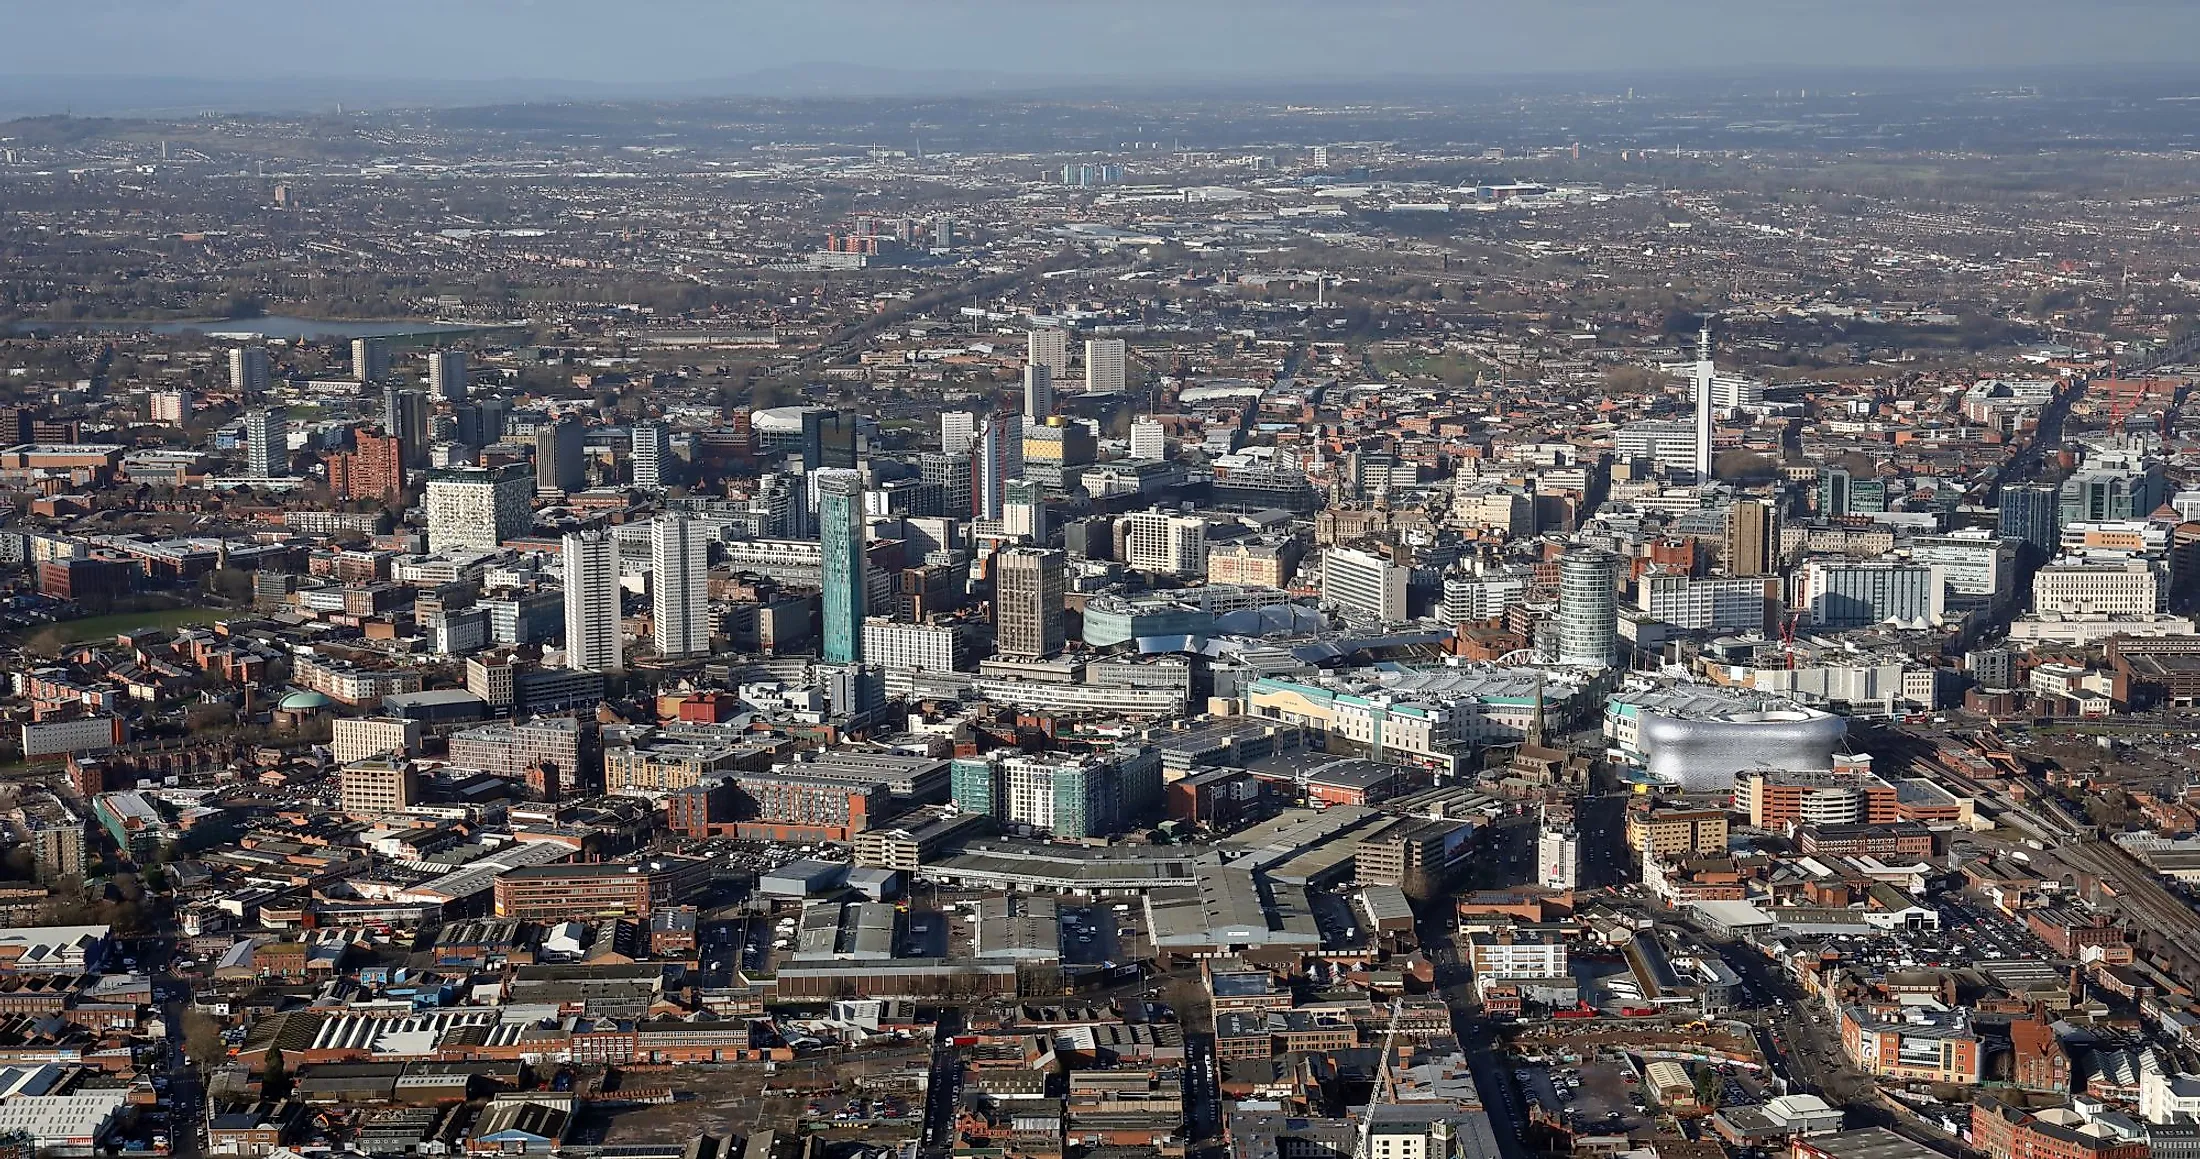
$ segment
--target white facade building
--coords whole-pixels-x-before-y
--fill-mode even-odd
[[[1981,529],[1967,529],[1946,535],[1914,537],[1910,542],[1910,558],[1936,568],[1946,587],[1946,600],[1952,605],[1990,605],[2008,597],[2014,584],[2018,540],[1999,536]]]
[[[562,553],[564,595],[566,668],[601,672],[616,671],[624,667],[620,610],[620,574],[618,542],[613,532],[598,530],[565,535]]]
[[[1133,420],[1130,430],[1129,444],[1130,458],[1160,461],[1167,459],[1166,428],[1160,423],[1147,418]]]
[[[631,434],[631,461],[635,487],[645,489],[662,489],[671,452],[669,431],[662,423],[646,421],[634,425]],[[815,463],[804,466],[814,469]]]
[[[2150,561],[2138,558],[2090,558],[2066,557],[2041,568],[2034,578],[2032,609],[2035,614],[2147,616],[2164,610],[2168,572]]]
[[[711,634],[708,594],[708,540],[702,528],[684,515],[670,514],[654,520],[651,527],[652,559],[651,579],[654,645],[660,656],[688,656],[708,654]]]
[[[941,414],[940,451],[952,455],[964,454],[969,451],[978,431],[979,417],[974,412],[960,411],[946,411]]]
[[[1331,548],[1323,556],[1322,599],[1349,618],[1371,620],[1381,623],[1398,623],[1408,619],[1407,586],[1410,570],[1371,553],[1346,548]]]
[[[1204,575],[1206,556],[1206,522],[1197,516],[1178,516],[1157,509],[1127,515],[1126,562],[1134,570],[1180,576]]]
[[[525,464],[510,464],[494,468],[462,467],[430,474],[423,501],[427,516],[429,548],[431,552],[458,550],[496,551],[504,541],[526,534],[532,527],[532,500],[535,488],[533,471]]]
[[[1477,934],[1472,937],[1470,945],[1470,961],[1475,977],[1510,978],[1555,978],[1567,976],[1567,953],[1564,941],[1554,937],[1507,930],[1492,934]]]
[[[1532,577],[1526,572],[1494,571],[1460,576],[1449,576],[1444,579],[1443,620],[1452,625],[1490,620],[1503,616],[1508,608],[1525,600]]]
[[[1690,631],[1723,631],[1760,630],[1765,626],[1767,606],[1767,580],[1760,578],[1693,578],[1679,573],[1645,573],[1637,583],[1637,605],[1653,619]]]
[[[1580,866],[1580,843],[1578,831],[1571,817],[1556,816],[1546,807],[1542,816],[1537,845],[1537,864],[1540,883],[1546,888],[1556,890],[1572,890],[1578,885]]]
[[[880,668],[946,672],[955,670],[956,648],[959,631],[954,626],[903,623],[879,618],[866,619],[863,629],[865,661]]]
[[[1090,394],[1122,394],[1126,388],[1127,345],[1123,339],[1091,339],[1085,343],[1085,391]]]

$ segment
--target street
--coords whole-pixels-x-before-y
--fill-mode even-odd
[[[1468,968],[1458,960],[1446,916],[1421,921],[1421,943],[1435,967],[1437,988],[1448,1004],[1454,1031],[1470,1069],[1504,1159],[1528,1159],[1529,1152],[1524,1142],[1525,1120],[1518,1093],[1508,1073],[1500,1064],[1499,1046],[1493,1026],[1485,1019],[1470,1012],[1474,999]]]
[[[962,1028],[962,1011],[951,1006],[941,1010],[936,1023],[931,1065],[925,1098],[921,1144],[927,1152],[945,1153],[952,1150],[955,1142],[955,1117],[961,1091],[961,1072],[959,1056],[952,1041]]]

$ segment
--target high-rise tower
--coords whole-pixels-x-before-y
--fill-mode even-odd
[[[1122,394],[1126,388],[1127,343],[1122,339],[1090,339],[1085,344],[1085,389],[1087,394]]]
[[[353,340],[351,345],[354,377],[361,382],[377,382],[388,378],[391,372],[390,349],[387,339],[376,337],[362,337]]]
[[[1048,657],[1060,652],[1065,643],[1066,556],[1062,551],[1033,548],[1014,548],[999,555],[995,602],[996,650],[1003,656]]]
[[[233,348],[229,353],[231,388],[244,399],[251,400],[266,392],[270,385],[270,364],[268,352],[264,347],[249,346]]]
[[[581,423],[575,418],[567,417],[539,427],[536,432],[536,466],[538,491],[576,492],[584,487],[584,431]]]
[[[1042,425],[1054,410],[1054,390],[1051,370],[1045,363],[1027,363],[1024,372],[1023,386],[1024,394],[1024,411],[1028,423]]]
[[[1001,519],[1005,500],[1005,486],[1013,471],[1010,440],[1014,435],[1006,416],[995,415],[984,420],[971,445],[971,475],[972,517],[979,519]]]
[[[243,418],[246,441],[248,471],[254,478],[276,478],[289,475],[289,453],[286,414],[281,407],[248,411]]]
[[[655,421],[643,421],[634,425],[631,434],[631,458],[634,485],[639,489],[654,490],[663,489],[671,455],[670,432],[663,424]]]
[[[865,615],[867,579],[864,534],[864,491],[860,472],[835,468],[816,472],[819,501],[819,537],[822,551],[823,659],[830,664],[855,665],[863,662],[862,627]]]
[[[1059,326],[1039,326],[1027,333],[1027,363],[1046,366],[1053,378],[1065,377],[1069,369],[1069,333]]]
[[[1732,507],[1726,516],[1725,547],[1728,574],[1737,577],[1755,577],[1773,574],[1778,556],[1778,535],[1773,505],[1760,500],[1740,499]]]
[[[1694,373],[1695,397],[1695,467],[1698,485],[1707,485],[1712,479],[1714,410],[1714,384],[1715,370],[1712,354],[1710,326],[1707,321],[1699,332],[1699,351]]]
[[[428,356],[429,379],[432,393],[441,398],[454,403],[465,402],[469,391],[469,366],[467,353],[462,350],[436,350]]]
[[[563,539],[562,555],[566,664],[569,669],[603,672],[620,670],[623,662],[620,619],[619,548],[613,532],[595,530],[567,534]]]
[[[1617,579],[1619,558],[1609,553],[1592,549],[1576,549],[1560,559],[1559,663],[1595,667],[1611,667],[1617,650]]]
[[[659,655],[669,657],[700,655],[709,652],[707,545],[697,527],[683,514],[665,514],[651,524],[652,554],[652,603],[654,644]]]

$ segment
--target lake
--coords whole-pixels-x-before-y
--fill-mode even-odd
[[[267,340],[346,339],[365,337],[401,337],[479,332],[506,327],[428,322],[410,319],[378,320],[336,319],[311,319],[281,316],[263,316],[250,318],[181,321],[89,320],[63,322],[23,321],[0,327],[6,333],[55,332],[101,332],[172,335],[196,332],[216,337],[254,337]]]

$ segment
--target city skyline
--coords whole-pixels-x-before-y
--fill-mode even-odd
[[[277,6],[264,0],[107,0],[83,5],[27,7],[13,14],[11,31],[26,59],[83,59],[74,49],[95,40],[104,51],[75,75],[200,80],[235,78],[246,66],[283,75],[279,46],[303,36],[321,44],[316,69],[292,73],[307,82],[385,77],[478,87],[474,100],[495,99],[486,81],[556,81],[531,96],[690,96],[1037,90],[1159,80],[1186,87],[1259,81],[1286,69],[1321,84],[1367,82],[1373,70],[1418,81],[1605,74],[1651,78],[1704,70],[1735,77],[1772,69],[1932,71],[2106,64],[2188,66],[2200,18],[2189,6],[2135,0],[2093,6],[2084,22],[2041,0],[1964,0],[1936,5],[1692,0],[1617,5],[1575,0],[1534,6],[1389,0],[1356,6],[1348,22],[1329,7],[1298,0],[1249,6],[1240,0],[1177,4],[1132,0],[1102,10],[971,0],[940,7],[840,0],[794,8],[663,0],[636,5],[634,22],[605,27],[579,0],[536,0],[522,8],[400,0],[367,8]],[[605,84],[605,72],[646,72],[652,83]],[[849,26],[867,29],[862,49],[829,34]],[[411,35],[425,21],[438,29],[431,39]],[[570,51],[585,33],[588,53]]]
[[[577,25],[575,1],[300,11],[195,1],[91,4],[37,25],[128,24],[83,41],[105,68],[163,49],[304,111],[227,114],[210,98],[149,118],[38,117],[0,128],[0,759],[10,765],[0,959],[20,1072],[0,1097],[20,1152],[105,1155],[538,1154],[794,1159],[825,1144],[924,1159],[1499,1159],[1628,1148],[1708,1159],[2184,1159],[2200,1126],[2200,905],[2200,282],[2192,80],[2082,61],[2116,36],[2133,52],[2190,53],[2174,9],[2114,5],[2047,43],[2041,5],[1301,3],[641,5]],[[703,54],[831,99],[665,99]],[[360,106],[339,71],[366,59],[411,106]],[[788,68],[814,50],[884,61],[856,71]],[[486,83],[515,61],[581,82]],[[2061,52],[2051,84],[2019,57]]]

